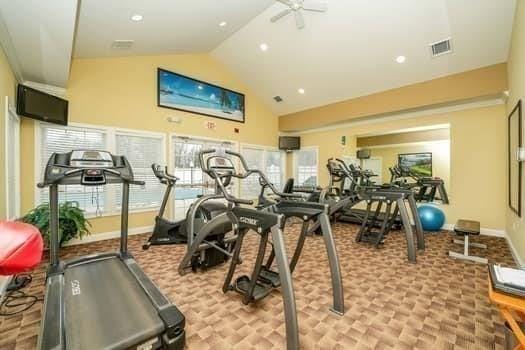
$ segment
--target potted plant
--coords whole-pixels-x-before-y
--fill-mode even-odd
[[[70,201],[59,204],[59,231],[58,229],[60,248],[65,243],[74,238],[81,238],[85,235],[90,233],[88,227],[92,226],[84,216],[84,211],[80,209],[77,202]],[[44,203],[33,209],[21,219],[23,222],[31,224],[37,227],[41,233],[47,247],[49,247],[50,226],[49,225],[50,209],[48,203]]]

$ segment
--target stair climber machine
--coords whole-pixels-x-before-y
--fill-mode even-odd
[[[191,260],[205,243],[207,238],[214,228],[228,222],[233,225],[235,240],[235,244],[229,269],[222,289],[224,293],[233,290],[241,294],[243,303],[248,304],[256,302],[268,296],[274,288],[280,287],[283,300],[285,321],[287,349],[294,350],[299,349],[299,334],[295,299],[290,267],[287,257],[282,229],[284,215],[263,211],[250,207],[254,201],[236,197],[229,193],[225,185],[235,178],[242,180],[258,172],[247,168],[246,163],[240,154],[222,149],[202,150],[199,154],[202,170],[215,181],[218,193],[214,196],[224,198],[228,203],[226,212],[215,217],[201,228],[190,244],[178,270],[181,275],[186,274],[191,267]],[[244,238],[247,234],[255,234],[259,236],[259,243],[258,252],[253,270],[250,276],[245,275],[238,277],[234,283],[231,282],[237,266],[240,262],[240,255]],[[274,276],[278,276],[278,280],[271,283],[261,276],[262,265],[268,241],[270,235],[277,268]],[[243,170],[238,172],[234,165],[235,158],[239,159]]]
[[[53,153],[47,163],[43,182],[38,184],[39,188],[49,187],[50,223],[50,262],[47,273],[46,288],[40,335],[38,341],[38,349],[183,349],[185,344],[185,318],[175,305],[171,304],[168,300],[143,271],[128,251],[128,218],[130,185],[144,185],[143,181],[134,180],[132,169],[126,158],[122,156],[116,156],[104,151],[77,150],[67,153]],[[99,186],[122,183],[122,204],[120,248],[118,252],[82,256],[68,261],[60,261],[59,256],[59,221],[58,200],[59,186],[71,185],[92,186]]]
[[[177,221],[171,221],[163,217],[171,193],[179,178],[167,172],[167,167],[162,168],[159,164],[152,164],[152,170],[161,183],[166,185],[166,189],[160,209],[158,214],[155,218],[155,224],[152,235],[142,247],[145,251],[152,245],[186,244],[190,244],[196,234],[203,225],[218,215],[226,212],[226,205],[222,202],[211,200],[217,198],[217,196],[203,196],[190,206],[185,219]],[[231,223],[226,223],[215,228],[212,233],[208,236],[207,243],[207,247],[202,249],[193,257],[192,266],[193,270],[210,268],[221,264],[227,261],[231,255],[234,240],[230,238],[226,238],[227,233],[232,231]],[[225,184],[226,187],[230,184]]]

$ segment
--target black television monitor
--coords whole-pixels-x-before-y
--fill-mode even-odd
[[[67,125],[68,121],[68,101],[63,99],[26,86],[20,84],[18,86],[17,99],[17,114],[23,116],[55,124]]]
[[[356,152],[356,155],[357,159],[369,159],[371,156],[371,151],[368,149],[361,149]]]
[[[290,136],[280,136],[279,139],[279,149],[288,151],[295,150],[299,150],[300,148],[300,137]]]
[[[401,169],[405,172],[414,174],[421,177],[432,177],[432,152],[425,152],[423,153],[418,153],[398,154],[398,164]]]

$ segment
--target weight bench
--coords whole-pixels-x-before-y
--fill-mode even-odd
[[[465,238],[462,240],[458,239],[454,239],[452,243],[461,244],[464,246],[463,254],[451,251],[449,251],[449,256],[455,258],[468,260],[485,264],[489,261],[485,258],[474,256],[469,255],[469,246],[474,247],[485,249],[488,247],[484,244],[476,243],[469,243],[469,235],[480,235],[480,224],[478,221],[466,220],[458,220],[454,228],[454,232],[459,236],[463,236]]]

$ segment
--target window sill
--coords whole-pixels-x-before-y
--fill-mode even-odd
[[[100,215],[96,215],[95,213],[86,213],[85,218],[88,219],[92,219],[103,218],[107,217],[120,216],[122,212],[118,211],[114,211],[110,212],[104,212]],[[152,207],[148,208],[143,208],[133,209],[129,211],[129,214],[137,214],[151,212],[156,212],[158,211],[160,207]]]

